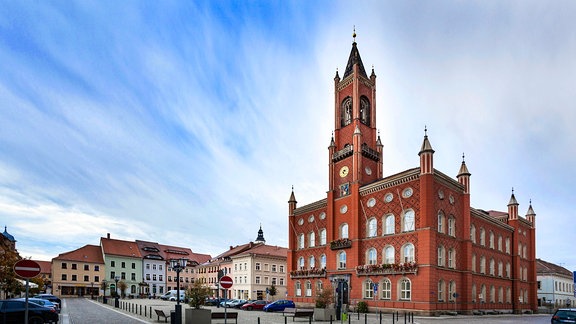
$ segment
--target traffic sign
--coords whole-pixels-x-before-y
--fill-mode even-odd
[[[19,261],[14,265],[14,270],[17,275],[24,278],[33,278],[37,276],[41,273],[41,269],[39,264],[36,261],[24,259]]]
[[[232,278],[228,276],[224,276],[220,278],[220,284],[223,288],[228,289],[232,287],[233,283]]]

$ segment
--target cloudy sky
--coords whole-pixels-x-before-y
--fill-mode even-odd
[[[573,208],[576,179],[576,2],[570,1],[323,1],[4,1],[0,10],[0,221],[16,239],[20,255],[45,260],[87,244],[98,244],[101,236],[130,240],[139,239],[189,247],[196,252],[217,255],[230,246],[254,240],[261,224],[268,244],[287,246],[287,205],[292,185],[300,206],[326,197],[328,148],[333,124],[333,79],[337,69],[343,72],[351,48],[353,27],[364,66],[377,74],[377,123],[384,146],[384,166],[386,176],[416,166],[425,126],[435,152],[435,167],[447,175],[456,176],[464,153],[471,174],[472,205],[476,208],[505,211],[513,188],[523,216],[531,202],[537,216],[537,256],[576,271],[576,255],[571,244],[576,228]]]

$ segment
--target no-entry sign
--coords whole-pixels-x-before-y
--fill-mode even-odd
[[[36,262],[32,260],[28,260],[24,259],[17,262],[14,266],[14,270],[17,275],[24,278],[33,278],[39,275],[41,271],[40,265]]]
[[[223,288],[228,289],[232,287],[233,283],[232,278],[228,276],[222,276],[220,280],[220,284]]]

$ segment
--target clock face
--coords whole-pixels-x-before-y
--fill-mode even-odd
[[[349,171],[349,170],[348,166],[343,166],[340,170],[339,174],[341,178],[342,177],[346,177],[348,175]]]

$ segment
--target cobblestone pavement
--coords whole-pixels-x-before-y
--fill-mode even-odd
[[[158,309],[169,315],[175,308],[175,302],[164,301],[157,299],[128,299],[120,301],[120,308],[114,308],[114,301],[110,298],[108,305],[88,299],[78,298],[68,298],[63,300],[63,307],[61,317],[61,324],[116,323],[165,323],[162,318],[159,322],[153,310]],[[550,323],[551,314],[543,315],[500,315],[466,316],[422,317],[416,316],[413,323],[422,324],[453,324],[496,323],[500,324],[523,323],[531,324]],[[311,322],[306,318],[298,318],[294,320],[290,318],[286,318],[280,313],[267,313],[260,311],[246,311],[235,309],[227,309],[227,312],[238,312],[238,324],[266,324],[303,323],[326,324],[331,322]],[[399,314],[398,320],[393,320],[391,314],[382,314],[382,321],[378,314],[351,314],[349,320],[342,323],[359,324],[405,324],[403,314]],[[182,323],[186,323],[185,318],[185,311],[189,306],[182,303]],[[215,312],[224,312],[224,308],[204,307]],[[223,324],[225,320],[213,320],[213,323]],[[231,319],[226,322],[231,324],[236,322]],[[342,322],[334,320],[334,324]],[[150,313],[152,308],[152,316]],[[406,323],[410,323],[407,319]]]

